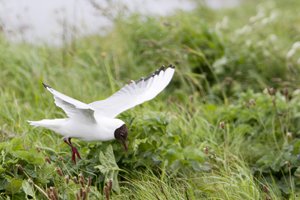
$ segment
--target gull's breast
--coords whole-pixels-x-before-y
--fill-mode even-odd
[[[66,125],[64,128],[62,128],[60,132],[65,132],[62,134],[68,137],[76,138],[87,141],[106,141],[114,139],[114,130],[108,126],[102,125],[101,124],[83,123],[78,121],[70,120]]]

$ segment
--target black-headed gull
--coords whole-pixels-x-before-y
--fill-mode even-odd
[[[76,138],[87,141],[106,141],[114,139],[118,140],[123,144],[126,151],[128,147],[126,142],[128,133],[126,125],[122,120],[115,118],[120,113],[152,99],[155,97],[168,85],[172,78],[175,71],[175,67],[171,65],[167,67],[162,66],[162,67],[146,78],[142,78],[137,81],[132,81],[117,92],[105,100],[97,101],[87,104],[67,96],[55,90],[51,87],[43,83],[44,87],[53,94],[56,105],[65,111],[68,118],[58,119],[44,119],[40,121],[28,121],[31,125],[43,127],[51,130],[62,135],[64,138],[64,142],[70,146],[72,151],[72,159],[75,164],[76,162],[76,155],[80,160],[80,155],[78,151],[71,142],[71,138]]]

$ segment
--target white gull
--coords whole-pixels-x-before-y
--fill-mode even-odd
[[[175,67],[171,65],[167,67],[162,66],[162,67],[146,78],[142,78],[137,81],[132,81],[108,98],[100,101],[96,101],[89,104],[84,103],[73,98],[67,96],[55,90],[51,87],[43,83],[44,87],[53,95],[56,105],[65,111],[68,118],[58,119],[45,119],[38,121],[27,121],[32,125],[47,128],[63,136],[65,141],[72,149],[72,159],[75,164],[76,162],[76,156],[80,159],[80,155],[78,151],[71,142],[71,138],[76,138],[87,141],[106,141],[116,139],[120,141],[124,146],[125,150],[127,150],[127,143],[126,143],[128,132],[126,125],[122,120],[116,118],[117,115],[127,110],[152,99],[155,97],[168,85],[172,78],[175,71]]]

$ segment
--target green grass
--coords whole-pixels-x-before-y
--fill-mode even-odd
[[[0,37],[0,195],[0,199],[55,199],[55,194],[61,199],[82,199],[85,194],[91,199],[105,199],[104,189],[107,182],[113,180],[111,199],[285,199],[297,199],[300,194],[300,172],[298,155],[300,151],[300,95],[297,89],[299,84],[299,49],[289,58],[287,54],[295,43],[300,40],[298,0],[284,2],[274,0],[256,4],[250,1],[238,8],[216,11],[201,7],[190,13],[181,12],[169,17],[144,17],[133,15],[125,19],[115,19],[115,28],[105,36],[92,36],[75,41],[60,48],[44,46],[37,47],[24,44],[13,44]],[[87,143],[79,140],[74,140],[83,158],[74,166],[70,159],[70,150],[61,137],[46,129],[35,129],[28,124],[27,120],[64,117],[64,113],[54,105],[53,98],[42,86],[42,81],[68,95],[87,103],[107,97],[128,81],[150,73],[163,64],[176,64],[176,73],[170,85],[155,99],[118,116],[129,126],[129,150],[126,154],[119,143],[114,141],[104,143],[98,142]],[[266,89],[273,87],[277,92]]]

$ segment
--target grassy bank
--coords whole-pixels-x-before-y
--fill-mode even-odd
[[[299,60],[300,14],[296,11],[300,4],[297,0],[289,0],[284,3],[280,1],[267,1],[259,4],[251,2],[234,9],[215,11],[200,7],[191,13],[178,13],[171,17],[158,18],[135,15],[125,19],[115,18],[115,28],[106,36],[92,36],[74,41],[59,48],[10,43],[0,37],[0,154],[0,199],[56,199],[82,199],[86,195],[91,199],[104,198],[106,183],[111,179],[113,189],[111,199],[273,199],[296,199],[300,192],[300,172],[298,155],[300,151],[300,127]],[[88,143],[78,140],[73,140],[84,158],[75,165],[71,161],[70,150],[61,137],[48,130],[29,127],[27,120],[65,117],[64,113],[54,105],[53,98],[42,86],[42,81],[68,95],[87,103],[107,97],[131,79],[136,80],[163,65],[176,64],[176,73],[169,87],[155,99],[118,116],[129,126],[129,150],[126,154],[117,141]]]

